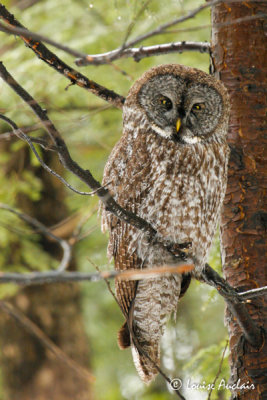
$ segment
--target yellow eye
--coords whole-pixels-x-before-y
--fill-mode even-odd
[[[160,97],[159,100],[160,104],[163,105],[166,110],[168,110],[172,109],[172,103],[170,99],[166,97]]]
[[[192,110],[195,111],[201,111],[205,109],[205,104],[203,103],[197,103],[193,105]]]

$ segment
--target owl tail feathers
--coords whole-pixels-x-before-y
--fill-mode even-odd
[[[126,320],[118,332],[118,337],[117,335],[119,349],[123,350],[131,346],[133,359],[135,366],[140,377],[148,385],[156,376],[158,373],[157,365],[159,368],[160,362],[160,352],[158,343],[149,343],[139,344],[142,348],[144,353],[139,352],[131,339],[129,330]]]
[[[131,345],[133,359],[135,366],[140,377],[144,382],[144,383],[148,384],[155,378],[159,371],[157,369],[160,365],[160,358],[159,345],[153,346],[152,343],[148,345],[142,346],[144,353],[141,354],[138,350],[132,343],[132,347]]]
[[[118,332],[117,338],[118,342],[118,345],[121,350],[128,348],[131,345],[130,334],[126,320]]]

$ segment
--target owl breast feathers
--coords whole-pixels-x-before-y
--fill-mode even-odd
[[[199,274],[205,264],[219,218],[227,181],[227,167],[229,151],[226,141],[229,113],[229,102],[226,90],[222,84],[214,78],[199,70],[179,65],[161,65],[148,71],[131,87],[123,109],[123,135],[113,150],[105,167],[103,185],[107,184],[110,192],[121,206],[148,221],[157,232],[158,238],[174,244],[192,242],[189,256],[194,257],[195,273]],[[116,281],[116,296],[126,320],[118,335],[119,347],[124,348],[131,346],[135,365],[140,376],[148,384],[158,372],[160,361],[160,340],[167,320],[171,313],[175,313],[179,298],[186,290],[190,282],[190,276],[173,275],[138,281]],[[161,247],[147,242],[145,234],[102,209],[102,228],[109,231],[108,255],[114,258],[116,270],[123,270],[134,268],[148,268],[165,265],[175,265],[180,260]]]

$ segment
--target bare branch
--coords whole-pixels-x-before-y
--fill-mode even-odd
[[[73,271],[67,272],[51,271],[24,273],[8,273],[0,272],[0,284],[13,283],[20,285],[26,286],[53,283],[63,283],[83,281],[88,281],[95,282],[103,280],[116,278],[122,280],[130,280],[151,279],[152,277],[173,274],[180,274],[190,272],[194,268],[192,264],[179,262],[176,266],[155,267],[148,270],[146,269],[141,270],[135,269],[124,271],[105,271],[97,273],[85,273]]]
[[[27,134],[27,133],[36,131],[36,130],[40,129],[41,125],[40,123],[29,126],[28,126],[21,128],[19,129],[21,129],[23,133]],[[12,131],[1,133],[0,134],[0,140],[10,140],[16,137],[16,135],[13,130]],[[35,142],[36,139],[34,137],[30,137],[33,142]]]
[[[30,137],[23,133],[12,120],[0,114],[0,119],[1,119],[7,122],[13,129],[17,137],[28,143],[31,149],[43,168],[48,172],[55,176],[56,177],[67,187],[74,192],[81,195],[93,195],[97,192],[96,191],[92,192],[83,192],[76,189],[71,185],[62,177],[48,166],[41,158],[35,148]],[[34,140],[40,143],[45,149],[51,150],[58,151],[58,148],[55,146],[50,146],[44,141],[40,139],[38,140]],[[0,77],[1,75],[1,62],[0,64]]]
[[[256,297],[263,295],[267,295],[267,286],[264,286],[264,287],[253,289],[243,292],[239,292],[238,294],[241,299],[244,300],[248,300],[253,298]]]
[[[64,353],[59,347],[55,345],[43,331],[24,314],[19,310],[9,303],[4,301],[0,301],[0,308],[6,313],[17,321],[31,334],[38,338],[42,344],[60,360],[70,368],[77,374],[85,379],[90,382],[94,382],[95,378],[88,370],[78,364]]]
[[[141,16],[147,7],[151,0],[146,0],[141,6],[141,7],[134,18],[131,22],[127,29],[125,37],[123,41],[123,46],[122,44],[121,48],[124,48],[126,43],[138,20]]]
[[[210,400],[211,398],[212,392],[216,382],[218,378],[221,373],[223,363],[226,351],[230,341],[226,340],[226,343],[222,354],[221,361],[220,360],[219,368],[214,379],[212,383],[211,388],[209,392],[207,400]]]
[[[151,37],[154,36],[158,35],[165,31],[169,28],[183,22],[193,18],[199,13],[205,9],[213,6],[223,1],[221,0],[212,0],[214,1],[209,1],[189,12],[185,15],[180,17],[161,25],[155,29],[151,31],[139,36],[133,40],[129,41],[125,44],[124,48],[128,48],[132,47],[138,43]],[[226,2],[241,1],[239,0],[229,0]]]
[[[212,25],[210,24],[203,25],[192,27],[180,29],[176,29],[170,30],[163,32],[161,32],[165,34],[187,32],[193,32],[193,31],[205,29],[210,28],[219,28],[227,26],[233,26],[233,25],[245,22],[250,22],[248,21],[264,18],[266,18],[267,14],[261,13],[258,14],[244,17],[242,17],[235,19],[222,23],[217,23]]]
[[[219,293],[223,296],[226,302],[228,307],[232,314],[236,319],[243,332],[246,339],[252,346],[258,349],[260,348],[263,342],[263,337],[261,329],[256,326],[253,320],[247,310],[245,305],[242,300],[242,297],[241,300],[237,291],[232,287],[214,270],[207,264],[206,265],[202,272],[202,276],[204,281],[208,284],[216,288]]]
[[[51,238],[57,242],[58,242],[61,247],[63,251],[63,256],[61,261],[59,265],[55,271],[62,272],[68,267],[71,257],[71,249],[72,249],[69,243],[63,239],[55,235],[45,226],[40,222],[34,218],[28,215],[18,211],[5,204],[1,203],[0,204],[0,209],[3,209],[8,211],[16,215],[30,225],[38,229],[38,232],[40,232],[46,236]]]
[[[121,96],[113,91],[106,88],[89,79],[88,78],[69,66],[61,60],[44,45],[39,41],[27,37],[20,33],[19,35],[26,45],[31,48],[38,57],[58,72],[62,74],[71,81],[71,84],[76,84],[81,87],[87,90],[118,108],[122,108],[123,104],[125,100],[123,96]],[[6,22],[12,27],[16,27],[26,29],[23,25],[19,23],[11,13],[6,9],[4,5],[0,3],[0,18]]]
[[[117,49],[109,52],[95,55],[88,55],[84,57],[77,59],[75,62],[78,66],[107,64],[120,58],[127,58],[131,57],[137,62],[144,58],[165,54],[174,53],[181,53],[185,51],[195,51],[203,53],[210,53],[210,44],[206,42],[184,42],[176,42],[159,45],[135,48],[128,48],[121,51],[121,49]]]
[[[54,283],[62,282],[63,283],[85,281],[97,282],[103,280],[117,278],[121,280],[132,280],[149,279],[155,276],[161,276],[165,274],[180,273],[189,273],[192,269],[192,265],[188,263],[181,263],[176,266],[167,266],[155,267],[151,269],[119,271],[111,270],[113,271],[105,271],[97,273],[65,272],[52,271],[25,273],[8,273],[0,272],[0,284],[11,283],[22,285],[28,285]],[[218,275],[220,282],[219,284],[217,280],[204,281],[217,289],[219,294],[225,298],[243,302],[245,299],[265,295],[267,292],[267,286],[261,288],[255,289],[240,293],[237,292],[228,285],[226,281]],[[231,291],[228,291],[227,296],[224,294],[223,285],[231,288]]]

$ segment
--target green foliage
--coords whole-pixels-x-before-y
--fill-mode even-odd
[[[65,90],[69,82],[40,60],[16,38],[0,33],[3,62],[14,77],[48,112],[49,116],[63,135],[74,159],[85,168],[89,168],[95,177],[101,181],[103,169],[109,153],[121,134],[121,111],[111,107],[107,108],[104,102],[78,87],[72,86]],[[120,47],[129,28],[145,1],[113,0],[107,5],[107,0],[67,0],[63,3],[53,0],[46,0],[24,10],[10,6],[11,11],[29,29],[89,54],[101,53]],[[170,396],[166,383],[159,377],[149,388],[141,383],[134,368],[130,351],[119,351],[116,342],[117,331],[123,321],[121,313],[104,282],[82,284],[84,321],[90,341],[92,370],[97,379],[94,387],[95,397],[99,400],[127,399],[164,400]],[[178,306],[177,323],[172,321],[163,341],[163,368],[172,376],[197,376],[197,380],[213,380],[218,370],[225,331],[223,324],[223,302],[215,291],[194,282]],[[21,271],[54,268],[55,262],[43,252],[38,242],[39,237],[15,216],[0,209],[0,269],[7,271]],[[152,66],[164,63],[181,63],[208,71],[208,55],[198,53],[185,53],[153,57],[136,62],[131,59],[123,59],[115,62],[116,67],[109,65],[81,69],[82,73],[99,83],[125,96],[134,80]],[[81,228],[80,235],[84,237],[75,247],[79,268],[83,271],[95,271],[95,263],[103,270],[109,268],[106,253],[107,237],[100,232],[96,198],[77,195],[67,190],[66,202],[71,214],[79,211]],[[5,167],[14,155],[19,157],[22,143],[18,141],[11,145],[11,153],[0,152],[0,202],[19,207],[18,200],[23,193],[35,202],[41,198],[42,184],[30,169],[5,176]],[[169,1],[166,8],[166,2],[151,0],[142,14],[133,25],[130,39],[144,33],[178,17],[203,3],[199,0]],[[139,44],[146,45],[185,40],[209,41],[209,28],[189,32],[185,30],[196,26],[209,24],[209,10],[205,10],[195,18],[173,28],[177,32],[159,35]],[[1,110],[21,127],[34,125],[38,121],[32,112],[7,85],[0,81],[1,99]],[[212,267],[220,268],[218,238],[210,259]],[[89,190],[86,186],[68,173],[66,179],[79,190]],[[61,51],[50,48],[61,58],[76,69],[73,58]],[[0,297],[14,294],[14,286],[0,288]],[[0,121],[0,133],[10,129]],[[37,166],[36,158],[31,155],[31,167]],[[223,376],[227,377],[226,360],[223,368]],[[15,256],[12,266],[8,261],[11,255]],[[8,7],[15,2],[6,1]]]
[[[225,352],[226,343],[227,343],[226,339],[219,343],[211,345],[206,348],[201,349],[191,358],[189,362],[184,365],[183,368],[189,378],[191,383],[196,382],[202,384],[205,388],[201,390],[206,391],[208,385],[214,383],[214,388],[212,391],[212,400],[217,398],[224,399],[229,398],[230,394],[227,390],[223,390],[222,385],[220,387],[220,383],[223,378],[226,383],[229,375],[228,356],[227,351]],[[200,376],[203,378],[199,381]],[[217,370],[216,374],[215,372],[216,368]],[[215,376],[217,378],[215,381]],[[192,386],[191,384],[188,386]]]

